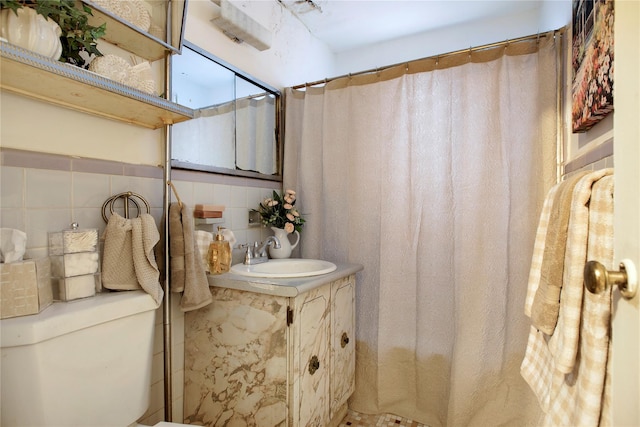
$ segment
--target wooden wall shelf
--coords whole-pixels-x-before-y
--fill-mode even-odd
[[[1,74],[0,87],[5,90],[80,111],[153,129],[191,119],[194,115],[193,110],[158,97],[121,84],[79,67],[53,60],[7,43],[0,42]]]

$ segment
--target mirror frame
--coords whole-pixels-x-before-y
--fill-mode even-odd
[[[278,149],[276,169],[278,174],[270,175],[264,174],[252,171],[247,171],[239,169],[232,169],[180,161],[171,159],[171,168],[176,169],[204,172],[235,176],[280,182],[283,180],[284,130],[284,115],[282,110],[283,100],[281,91],[257,79],[190,42],[184,39],[182,49],[190,49],[208,59],[229,70],[235,74],[236,78],[240,78],[249,82],[262,89],[275,95],[275,136]]]

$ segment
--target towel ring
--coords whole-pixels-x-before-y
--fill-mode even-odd
[[[150,213],[150,205],[144,197],[136,193],[129,191],[117,194],[109,198],[103,203],[102,210],[102,216],[104,221],[108,223],[107,209],[111,215],[114,213],[114,205],[117,199],[122,198],[124,201],[124,218],[130,218],[130,209],[129,202],[132,202],[135,206],[138,212],[137,216],[139,216],[142,212],[140,207],[142,203],[145,206],[147,215]],[[135,200],[138,199],[141,203]]]
[[[612,286],[617,285],[622,296],[627,299],[633,298],[637,292],[638,282],[637,272],[634,264],[630,259],[625,259],[620,262],[619,271],[608,271],[603,264],[597,261],[588,261],[585,266],[584,271],[584,280],[585,286],[592,294],[598,294],[603,292]]]

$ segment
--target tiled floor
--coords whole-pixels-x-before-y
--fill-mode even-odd
[[[349,409],[346,416],[339,426],[340,427],[375,427],[382,426],[386,427],[388,426],[419,427],[429,427],[414,421],[402,418],[391,414],[373,415],[360,414]]]

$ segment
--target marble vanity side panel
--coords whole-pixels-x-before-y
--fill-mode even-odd
[[[330,376],[331,392],[331,418],[333,418],[354,391],[355,383],[355,274],[332,283],[332,294],[331,299],[332,303],[331,318],[331,372]],[[346,339],[343,344],[343,334]]]
[[[287,408],[287,333],[286,314],[288,298],[228,289],[211,287],[215,302],[203,308],[185,314],[185,367],[184,422],[197,425],[213,426],[234,425],[262,427],[286,426],[288,413]]]
[[[299,296],[295,298],[295,311],[292,328],[294,337],[293,347],[293,368],[291,381],[292,387],[292,413],[291,426],[296,427],[326,427],[329,423],[329,378],[330,356],[329,351],[330,293],[331,285],[327,284]],[[319,366],[314,373],[309,372],[310,361],[314,355],[318,358]]]

